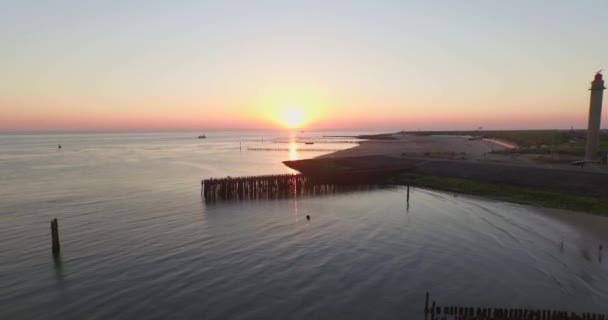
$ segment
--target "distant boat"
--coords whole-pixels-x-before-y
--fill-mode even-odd
[[[305,142],[305,144],[310,145],[314,144],[314,142]]]
[[[204,135],[200,135],[199,134],[198,139],[205,139],[206,137],[206,135],[202,134]]]

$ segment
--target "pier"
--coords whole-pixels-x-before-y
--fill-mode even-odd
[[[281,175],[272,175],[237,177],[233,177],[205,179],[201,181],[201,195],[206,201],[225,200],[277,199],[296,196],[328,194],[345,191],[356,190],[366,190],[375,188],[379,185],[367,182],[365,183],[356,176],[339,176],[313,177],[300,174],[283,174]]]
[[[429,293],[427,291],[425,299],[424,316],[425,320],[576,320],[608,320],[608,316],[604,314],[586,312],[582,313],[570,312],[562,310],[521,308],[471,307],[454,305],[444,306],[440,306],[434,301],[430,301]]]

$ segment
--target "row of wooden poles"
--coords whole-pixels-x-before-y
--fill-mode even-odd
[[[358,183],[354,180],[344,179],[335,180],[310,178],[301,174],[285,174],[281,175],[273,175],[238,177],[230,177],[215,179],[204,179],[201,183],[201,194],[206,201],[224,200],[274,199],[302,195],[312,195],[333,193],[341,191],[365,189],[373,189],[375,185]]]
[[[429,294],[427,291],[425,302],[425,320],[496,320],[590,320],[608,320],[608,316],[604,314],[594,313],[579,313],[555,310],[542,309],[502,308],[480,308],[457,306],[438,306],[434,300],[429,306]]]

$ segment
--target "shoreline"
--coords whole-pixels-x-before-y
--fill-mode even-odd
[[[400,185],[415,185],[440,190],[477,195],[492,199],[547,208],[556,208],[587,212],[607,216],[608,214],[608,171],[574,167],[569,165],[542,165],[518,160],[508,155],[494,155],[489,152],[497,150],[508,150],[513,146],[464,136],[393,134],[394,139],[364,140],[354,147],[320,156],[312,159],[282,162],[287,166],[304,174],[321,176],[338,174],[353,175],[364,172],[368,175],[372,172],[391,177],[387,182]]]

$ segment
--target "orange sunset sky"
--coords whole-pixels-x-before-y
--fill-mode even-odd
[[[596,71],[608,65],[608,30],[605,23],[606,1],[475,1],[443,1],[111,1],[94,3],[9,1],[0,5],[0,38],[6,50],[0,50],[0,131],[91,130],[186,130],[299,128],[314,129],[474,129],[480,126],[488,129],[553,128],[586,128],[590,83]]]

